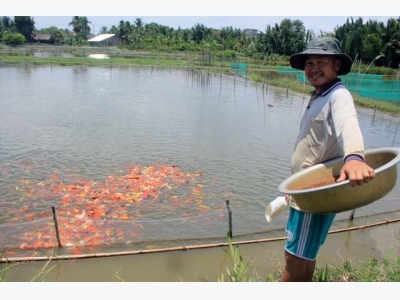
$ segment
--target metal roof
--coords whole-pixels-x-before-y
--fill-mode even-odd
[[[88,42],[98,42],[103,41],[111,37],[115,36],[115,34],[101,34],[88,40]]]

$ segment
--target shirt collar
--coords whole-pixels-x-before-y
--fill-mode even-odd
[[[311,98],[315,98],[319,96],[324,96],[330,92],[333,88],[342,83],[341,78],[337,78],[326,84],[323,90],[317,93],[315,90],[311,92]]]

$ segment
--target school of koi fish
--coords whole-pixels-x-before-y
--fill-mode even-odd
[[[103,183],[80,178],[67,183],[56,174],[52,175],[48,180],[35,183],[26,182],[15,188],[21,200],[22,204],[5,205],[0,202],[2,209],[2,231],[8,233],[0,237],[0,247],[7,250],[4,255],[12,255],[13,242],[17,241],[20,249],[31,249],[84,246],[88,247],[102,245],[124,244],[134,241],[140,240],[143,228],[140,219],[157,209],[163,209],[159,212],[164,217],[172,216],[187,217],[207,214],[212,209],[204,203],[204,181],[202,172],[188,173],[173,165],[155,164],[147,166],[135,165],[128,168],[126,173],[119,175],[110,175]],[[55,208],[56,213],[52,212],[51,207]]]

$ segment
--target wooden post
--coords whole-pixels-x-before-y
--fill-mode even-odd
[[[350,220],[353,220],[354,218],[355,213],[355,209],[353,209],[349,217]]]
[[[59,247],[62,247],[60,240],[58,226],[55,210],[55,208],[56,207],[52,206],[53,219],[55,224],[56,235]]]
[[[229,200],[226,200],[226,208],[227,206],[229,220],[228,221],[229,226],[229,230],[228,232],[231,239],[232,237],[232,213],[230,203],[229,205]]]

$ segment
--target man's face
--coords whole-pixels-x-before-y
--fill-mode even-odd
[[[331,56],[311,55],[306,58],[305,63],[304,69],[306,77],[317,92],[321,91],[326,84],[333,80],[337,78],[337,73],[340,68],[341,60],[335,58]]]

